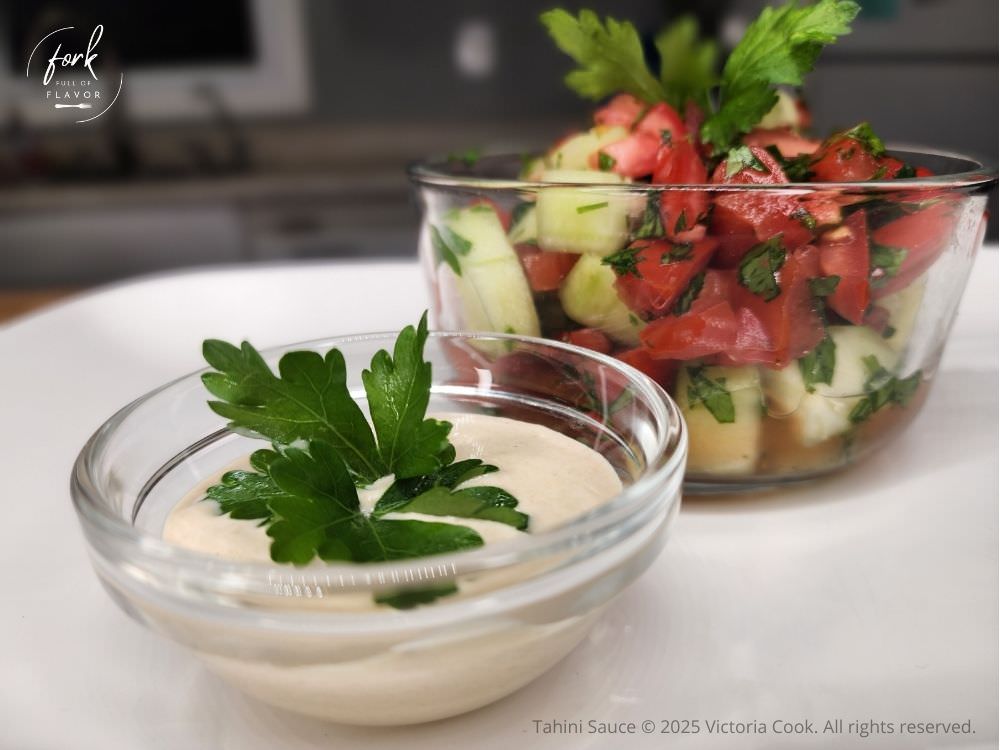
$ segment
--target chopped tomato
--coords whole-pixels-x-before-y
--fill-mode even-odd
[[[647,375],[664,388],[668,389],[672,387],[677,368],[677,362],[670,360],[653,358],[646,348],[641,347],[620,352],[615,357]]]
[[[649,350],[652,357],[659,359],[690,360],[724,352],[732,347],[736,335],[737,319],[729,302],[721,301],[708,307],[697,310],[691,310],[679,316],[669,315],[650,322],[640,333],[640,339]]]
[[[657,154],[652,180],[653,184],[704,184],[707,180],[707,171],[697,150],[687,138],[661,145]],[[660,193],[660,215],[667,237],[684,241],[695,239],[691,234],[707,212],[709,198],[707,192],[686,190],[666,191]]]
[[[907,286],[929,268],[950,243],[959,215],[959,205],[952,201],[939,199],[923,209],[895,220],[873,231],[871,237],[873,243],[906,251],[897,272],[882,283],[873,282],[873,294],[877,298],[890,294]]]
[[[509,231],[511,223],[511,213],[501,208],[499,204],[492,199],[485,197],[480,197],[470,203],[470,206],[484,205],[493,209],[497,215],[505,231]]]
[[[817,181],[841,182],[852,182],[867,181],[876,177],[880,171],[879,159],[873,155],[866,145],[857,139],[842,133],[832,136],[823,143],[810,165],[811,172]]]
[[[713,239],[705,239],[694,243],[675,243],[664,240],[640,240],[633,245],[635,265],[635,272],[627,272],[617,278],[615,284],[619,296],[630,309],[646,314],[659,315],[670,311],[679,297],[687,290],[692,280],[708,263],[717,246]]]
[[[753,245],[781,234],[786,248],[794,248],[809,242],[813,236],[810,226],[814,223],[797,195],[785,192],[745,191],[718,194],[712,214],[712,233],[719,239],[720,247],[715,263],[724,267],[734,267]],[[745,166],[731,176],[727,176],[727,161],[723,160],[713,173],[712,182],[718,184],[740,184],[773,185],[788,184],[788,179],[772,155],[762,148],[751,145],[750,150],[762,169],[752,165]]]
[[[651,106],[634,127],[638,131],[652,134],[663,141],[678,141],[686,139],[687,131],[684,122],[678,113],[668,104],[661,102]],[[669,136],[664,135],[669,132]]]
[[[820,147],[820,141],[804,137],[790,128],[786,127],[769,129],[757,128],[743,136],[743,142],[747,145],[760,147],[775,146],[784,158],[791,158],[805,154],[812,154]]]
[[[645,110],[647,105],[629,94],[619,94],[614,97],[604,106],[598,109],[594,115],[595,124],[609,126],[623,126],[631,129]]]
[[[595,351],[604,354],[609,354],[613,348],[610,339],[602,331],[592,328],[584,328],[578,330],[569,332],[564,335],[564,340],[568,343]]]
[[[839,227],[824,234],[819,242],[820,270],[823,276],[838,276],[839,280],[833,292],[825,298],[832,309],[847,320],[861,326],[870,301],[869,272],[870,265],[867,227],[864,211],[856,211]]]
[[[590,167],[597,169],[601,167],[600,155],[603,154],[612,159],[611,170],[620,175],[635,178],[646,176],[652,173],[657,163],[657,154],[661,141],[659,137],[647,132],[636,131],[620,141],[610,144],[589,157]]]
[[[529,284],[532,290],[538,292],[554,291],[559,288],[561,283],[578,260],[580,255],[573,253],[542,251],[533,245],[519,244],[516,249]]]

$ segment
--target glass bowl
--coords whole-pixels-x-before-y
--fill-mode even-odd
[[[619,361],[572,346],[523,337],[431,333],[425,349],[434,369],[430,413],[489,413],[547,425],[603,453],[622,480],[623,491],[607,503],[555,529],[469,551],[390,563],[285,565],[237,563],[188,551],[161,539],[166,514],[192,489],[213,479],[261,443],[225,430],[223,420],[208,409],[199,373],[190,374],[133,402],[109,419],[85,445],[72,471],[71,491],[94,567],[109,595],[134,619],[188,647],[212,670],[243,691],[278,707],[327,720],[355,724],[408,724],[452,716],[493,702],[538,677],[576,647],[608,603],[653,562],[678,508],[688,438],[678,408],[655,383]],[[287,350],[339,348],[347,360],[348,386],[359,403],[366,401],[360,375],[378,349],[391,348],[396,334],[371,334],[279,347],[262,353],[272,367]],[[456,582],[459,593],[407,611],[373,604],[374,596],[430,587]]]
[[[892,155],[941,176],[855,183],[723,184],[671,185],[611,182],[604,172],[576,172],[579,183],[518,181],[522,157],[485,156],[472,165],[457,161],[414,165],[409,172],[421,204],[420,258],[431,290],[437,328],[452,330],[495,330],[573,342],[618,357],[650,375],[675,398],[688,424],[689,448],[686,488],[690,491],[732,491],[812,478],[855,462],[895,438],[914,417],[925,400],[985,228],[985,204],[997,174],[978,163],[952,154],[893,150]],[[740,224],[733,216],[780,214],[782,265],[771,268],[787,293],[768,303],[741,281],[744,260],[751,254],[767,261],[768,224]],[[673,226],[672,240],[663,239],[669,206],[698,206],[704,227]],[[704,271],[679,287],[658,267],[695,258],[689,267]],[[746,301],[719,307],[720,291]],[[835,275],[842,290],[823,288]]]

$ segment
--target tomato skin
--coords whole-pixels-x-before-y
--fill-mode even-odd
[[[683,119],[670,105],[661,102],[651,106],[634,127],[637,131],[652,134],[662,141],[667,140],[671,142],[686,140],[687,132]],[[663,137],[664,132],[670,132],[669,140]]]
[[[687,138],[660,145],[652,180],[652,184],[703,184],[707,182],[707,171],[695,146]],[[708,210],[709,195],[702,191],[685,190],[681,191],[663,191],[660,195],[660,213],[666,236],[670,238],[685,241],[696,239],[691,233]]]
[[[734,267],[752,246],[781,233],[786,248],[795,248],[812,240],[812,232],[797,215],[805,208],[798,196],[756,191],[737,192],[718,194],[713,208],[711,231],[720,241],[720,249],[716,259],[717,264],[724,267]],[[726,176],[727,161],[723,160],[712,175],[712,182],[716,184],[736,184],[773,185],[787,184],[788,180],[780,166],[767,150],[751,145],[750,150],[764,167],[764,172],[747,166],[731,176]]]
[[[863,211],[855,211],[840,227],[824,234],[821,238],[819,246],[821,274],[825,276],[836,276],[840,279],[833,293],[827,296],[827,304],[840,315],[855,325],[862,325],[870,300],[869,270],[870,258],[866,220]]]
[[[566,333],[563,338],[568,343],[595,351],[604,354],[610,354],[612,348],[612,344],[610,340],[602,331],[592,328],[584,328]]]
[[[651,356],[650,351],[643,347],[639,347],[617,353],[615,357],[645,374],[666,389],[672,388],[678,367],[678,363],[672,360],[662,359],[657,359]]]
[[[534,245],[520,244],[515,247],[531,289],[536,292],[555,291],[579,259],[580,255],[572,253],[542,251]]]
[[[906,250],[906,254],[896,275],[890,278],[883,284],[873,284],[873,297],[879,298],[904,288],[927,270],[947,247],[951,239],[960,214],[960,205],[953,201],[940,199],[919,211],[902,217],[874,230],[871,235],[872,242]]]
[[[820,141],[807,138],[794,131],[790,127],[769,129],[757,128],[744,135],[742,140],[744,144],[764,148],[772,145],[776,147],[783,157],[790,158],[805,154],[813,154],[820,146]]]
[[[706,267],[718,244],[713,239],[704,239],[691,245],[690,258],[683,260],[674,260],[664,263],[663,256],[674,248],[675,244],[666,240],[639,240],[631,246],[638,249],[635,254],[637,275],[627,273],[617,278],[615,284],[619,297],[631,310],[647,315],[661,315],[669,311],[680,296],[688,287],[693,277]]]
[[[641,331],[640,338],[652,357],[657,359],[690,360],[724,352],[731,347],[735,339],[737,320],[733,310],[728,302],[720,301],[708,307],[690,311],[679,316],[668,315],[651,322]]]
[[[821,146],[810,166],[814,179],[818,181],[841,182],[857,182],[870,180],[876,176],[880,169],[879,159],[873,155],[863,143],[855,138],[844,134],[837,134],[828,139]]]
[[[631,129],[646,108],[645,104],[630,94],[619,94],[614,97],[605,105],[597,110],[594,115],[595,125],[616,126],[622,126]]]
[[[632,178],[644,177],[652,173],[657,163],[657,153],[661,143],[660,138],[649,133],[637,131],[623,139],[608,145],[590,156],[589,160],[591,168],[600,169],[600,154],[605,154],[614,160],[611,171]]]

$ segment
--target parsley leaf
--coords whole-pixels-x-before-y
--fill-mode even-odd
[[[647,201],[641,221],[638,227],[634,232],[633,239],[647,239],[663,236],[664,232],[660,210],[660,195],[654,191],[650,191],[647,197]]]
[[[603,151],[598,152],[598,166],[600,171],[611,171],[616,164],[616,159]]]
[[[731,394],[725,387],[725,377],[714,380],[706,375],[703,367],[687,368],[689,379],[687,394],[690,409],[702,403],[718,423],[735,423],[735,409]]]
[[[738,279],[740,284],[766,301],[776,298],[781,292],[777,277],[777,273],[784,264],[786,257],[786,252],[782,243],[782,234],[754,246],[749,250],[740,263],[738,271]]]
[[[408,477],[435,471],[454,459],[454,451],[447,439],[451,426],[448,422],[424,418],[429,401],[431,384],[431,364],[423,360],[423,350],[428,334],[426,312],[416,328],[408,326],[401,331],[395,344],[393,357],[382,349],[373,357],[370,368],[361,374],[383,464],[389,472],[401,477]]]
[[[834,42],[838,36],[849,33],[849,25],[860,9],[853,0],[821,0],[813,5],[801,6],[795,0],[777,8],[767,7],[749,27],[728,58],[722,71],[718,110],[707,117],[701,128],[702,140],[711,144],[716,154],[724,153],[742,133],[749,131],[777,102],[776,85],[801,85],[805,74],[811,70],[823,46]]]
[[[697,298],[703,287],[706,274],[703,270],[694,276],[688,286],[676,301],[672,310],[673,314],[679,316],[689,311],[692,304]]]
[[[263,525],[271,521],[273,514],[270,504],[272,499],[283,494],[267,473],[270,463],[281,455],[274,451],[260,450],[253,453],[250,458],[251,466],[257,471],[236,470],[225,473],[218,484],[207,489],[206,497],[217,502],[222,513],[237,519],[253,520],[260,519]]]
[[[608,207],[610,202],[604,201],[578,206],[575,213],[582,214]]]
[[[432,246],[439,262],[446,262],[457,275],[461,276],[461,268],[459,260],[459,256],[467,255],[473,244],[467,239],[456,233],[446,226],[436,227],[432,225],[430,229]]]
[[[706,112],[710,105],[710,92],[717,82],[716,70],[718,54],[717,44],[712,40],[699,39],[699,27],[696,17],[686,14],[660,32],[655,39],[655,45],[660,56],[660,79],[666,95],[666,101],[681,112],[688,101],[693,101]]]
[[[618,276],[624,276],[630,274],[638,278],[643,278],[637,267],[638,260],[637,255],[641,247],[629,247],[605,257],[602,260],[602,264],[610,266]]]
[[[693,256],[693,244],[689,242],[685,243],[672,243],[670,249],[665,251],[661,255],[661,264],[668,264],[688,260]]]
[[[743,145],[729,150],[726,159],[725,177],[730,178],[745,168],[753,169],[753,170],[766,173],[768,169],[752,151],[749,146]]]
[[[901,266],[907,255],[907,250],[903,248],[898,248],[872,242],[870,246],[870,270],[871,284],[873,288],[878,288],[884,285],[899,272]]]
[[[813,278],[808,281],[811,293],[815,296],[820,297],[828,296],[835,291],[841,279],[839,275],[831,275],[827,276]]]
[[[210,401],[209,406],[216,413],[230,420],[229,429],[285,445],[301,440],[324,440],[341,454],[351,473],[366,484],[389,472],[378,450],[370,427],[360,408],[351,396],[346,383],[346,365],[343,355],[335,348],[323,356],[309,350],[286,353],[279,362],[280,379],[273,373],[256,349],[245,341],[240,348],[220,340],[206,340],[203,345],[203,357],[217,372],[204,373],[202,380],[207,390],[222,401]]]
[[[798,361],[801,374],[806,388],[810,393],[814,391],[817,383],[831,384],[836,362],[836,344],[830,336],[826,335],[812,351]]]
[[[603,22],[592,10],[581,10],[577,17],[562,9],[554,9],[541,14],[540,19],[559,48],[577,62],[580,67],[570,72],[565,79],[568,86],[583,97],[596,100],[624,91],[650,104],[666,99],[661,83],[649,72],[638,33],[631,23],[619,21],[609,17]]]
[[[904,407],[913,396],[923,379],[922,370],[918,370],[909,376],[901,379],[892,375],[882,366],[874,355],[868,355],[862,359],[869,375],[865,385],[866,396],[857,403],[849,414],[849,419],[853,424],[858,424],[866,420],[874,413],[889,403]]]
[[[873,156],[878,157],[882,156],[886,153],[886,149],[882,140],[874,132],[868,122],[863,122],[843,134],[861,143],[866,150]]]

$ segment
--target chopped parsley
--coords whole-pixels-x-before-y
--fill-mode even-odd
[[[697,298],[703,288],[705,279],[705,272],[703,271],[695,275],[684,292],[680,295],[675,303],[672,311],[674,315],[681,315],[689,311],[692,304]]]
[[[687,368],[689,380],[687,391],[688,404],[692,409],[701,404],[708,410],[718,423],[735,423],[735,409],[731,394],[725,387],[725,378],[713,379],[706,375],[703,367]]]
[[[643,278],[637,267],[638,260],[637,255],[641,247],[629,247],[617,252],[602,259],[602,264],[610,266],[618,276],[624,276],[630,274],[638,278]]]
[[[820,297],[828,296],[834,292],[839,284],[841,276],[833,275],[813,278],[808,281],[811,293],[815,296]]]
[[[693,252],[693,243],[672,243],[670,248],[661,254],[661,264],[668,264],[687,260],[691,259]]]
[[[817,222],[815,218],[808,210],[803,207],[800,207],[792,212],[791,217],[800,222],[803,226],[811,231],[815,230],[817,227]]]
[[[660,195],[654,191],[649,191],[641,222],[634,233],[634,239],[645,239],[649,238],[660,237],[664,234],[664,230],[660,210]]]
[[[873,156],[878,157],[883,156],[886,151],[884,143],[874,132],[868,122],[863,122],[844,133],[844,135],[857,141]]]
[[[472,245],[471,241],[454,232],[446,224],[439,227],[431,225],[430,229],[432,245],[435,251],[438,261],[447,263],[458,276],[462,274],[459,256],[467,255],[471,249]]]
[[[897,172],[894,176],[894,179],[898,179],[913,178],[917,176],[915,168],[905,163]]]
[[[616,160],[610,155],[602,151],[598,155],[598,166],[601,171],[611,171],[616,164]]]
[[[918,370],[906,378],[896,378],[882,366],[874,355],[868,355],[862,359],[869,376],[865,385],[866,395],[854,407],[849,415],[850,421],[855,424],[863,422],[880,409],[889,404],[905,406],[913,396],[922,381],[923,375],[922,370]]]
[[[576,209],[577,214],[581,214],[605,208],[609,205],[609,201],[605,201],[596,203],[579,206]]]
[[[907,255],[907,250],[903,248],[897,248],[872,242],[870,248],[870,272],[871,284],[873,288],[879,288],[883,286],[893,277],[898,274],[901,266]]]
[[[726,163],[725,175],[728,179],[744,169],[752,169],[759,172],[768,172],[768,169],[752,151],[750,146],[742,145],[729,151],[726,158]]]
[[[739,266],[737,277],[740,284],[766,301],[773,300],[782,292],[778,282],[777,273],[785,263],[786,257],[786,251],[783,246],[782,235],[778,234],[774,237],[751,248],[744,257]]]
[[[452,153],[448,155],[448,160],[454,162],[459,162],[469,168],[474,167],[481,157],[481,151],[477,148],[470,148],[463,152]]]
[[[813,350],[798,361],[801,374],[807,391],[813,392],[817,383],[831,384],[836,362],[836,345],[832,338],[827,334]]]

